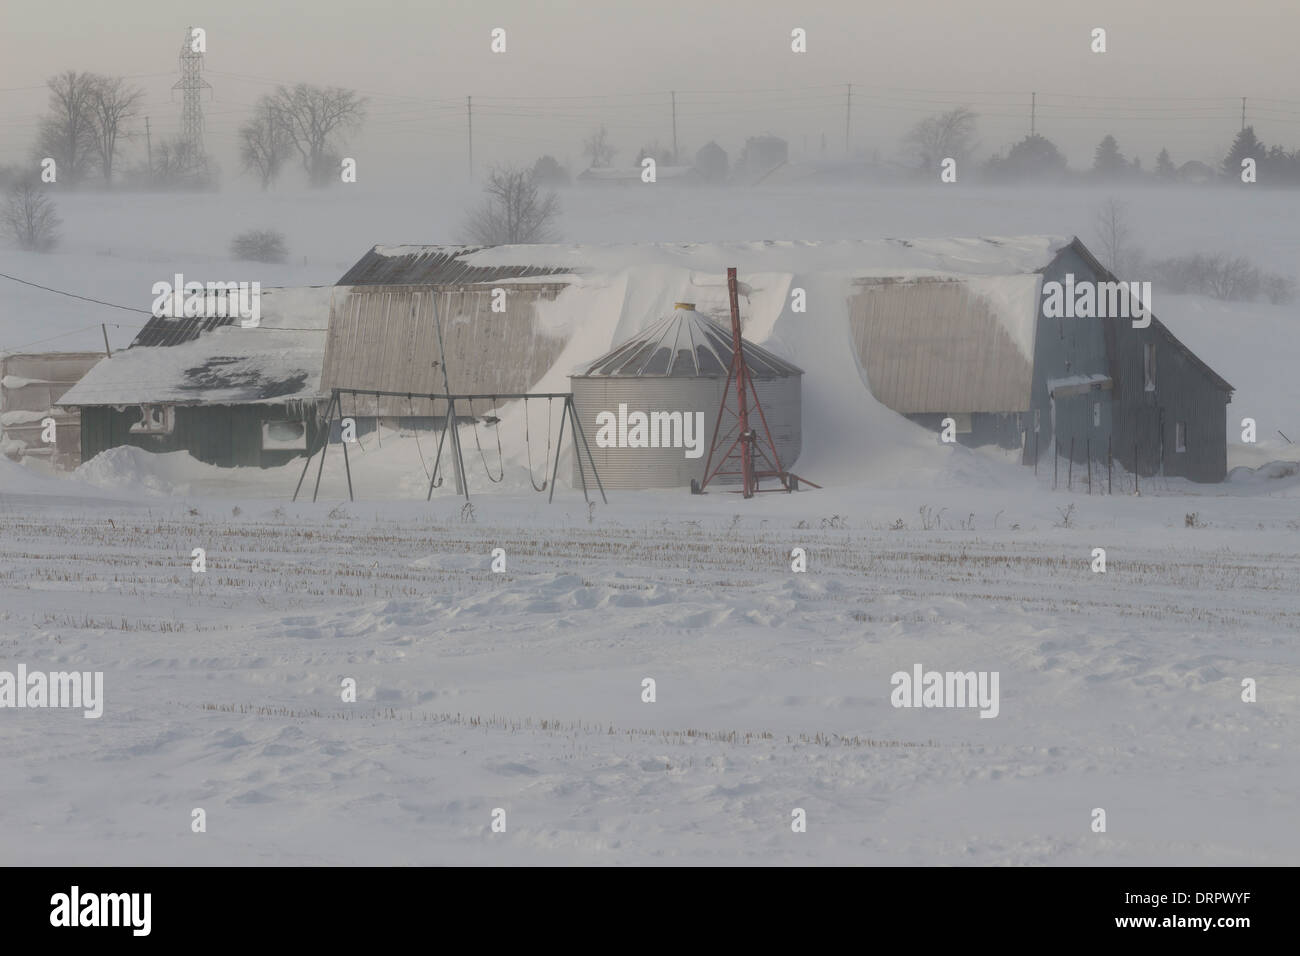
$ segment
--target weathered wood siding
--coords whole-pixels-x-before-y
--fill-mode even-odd
[[[1049,379],[1100,373],[1111,377],[1112,389],[1056,400],[1054,429],[1062,456],[1069,453],[1070,438],[1075,438],[1074,459],[1083,462],[1091,439],[1094,459],[1104,460],[1107,437],[1111,439],[1114,459],[1127,470],[1145,476],[1161,473],[1201,482],[1221,482],[1226,475],[1227,404],[1231,393],[1223,382],[1188,352],[1156,317],[1147,328],[1134,328],[1132,318],[1090,319],[1045,317],[1040,310],[1036,340],[1033,407],[1041,414],[1040,455],[1046,459],[1052,454],[1052,409],[1046,386]],[[1076,281],[1102,282],[1111,280],[1072,248],[1065,248],[1044,271],[1044,281],[1063,281],[1069,272]],[[1156,389],[1147,390],[1143,346],[1155,345]],[[1178,421],[1186,425],[1186,452],[1176,451],[1175,431]],[[1093,426],[1092,402],[1102,402],[1101,426]],[[1024,460],[1032,461],[1032,421]]]
[[[451,392],[495,394],[527,392],[556,361],[568,340],[543,328],[537,311],[540,303],[554,301],[562,284],[507,284],[504,312],[492,312],[492,287],[379,286],[359,288],[337,298],[330,320],[321,391],[346,387],[417,393],[443,393],[444,383],[432,298],[437,295]],[[430,401],[358,397],[357,414],[389,416],[423,416],[437,414]]]
[[[1062,457],[1070,456],[1072,439],[1074,461],[1085,462],[1090,450],[1094,460],[1104,460],[1108,441],[1112,439],[1112,392],[1104,390],[1056,398],[1054,410],[1048,386],[1049,380],[1088,375],[1110,376],[1111,368],[1105,323],[1098,319],[1050,318],[1043,314],[1043,298],[1040,294],[1038,324],[1036,333],[1032,408],[1039,412],[1038,453],[1041,459],[1050,459],[1054,452],[1054,440]],[[1090,266],[1072,250],[1066,248],[1044,269],[1043,282],[1064,282],[1067,274],[1072,273],[1077,281],[1095,279]],[[1024,460],[1031,464],[1034,448],[1033,415],[1030,411]],[[1100,424],[1094,425],[1093,405],[1096,401],[1102,403]]]

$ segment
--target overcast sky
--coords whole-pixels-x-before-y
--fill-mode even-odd
[[[344,151],[373,173],[462,176],[466,165],[466,95],[473,95],[475,161],[530,160],[545,152],[578,165],[583,138],[601,121],[608,126],[619,164],[631,164],[641,144],[672,144],[670,90],[679,90],[677,134],[684,154],[715,138],[735,156],[747,135],[769,131],[786,136],[795,152],[844,154],[845,84],[852,82],[851,145],[893,158],[902,132],[923,116],[963,103],[980,112],[981,155],[1006,147],[1029,131],[1029,91],[1039,91],[1038,130],[1060,144],[1074,167],[1086,167],[1099,137],[1113,131],[1125,153],[1150,168],[1161,145],[1178,160],[1218,160],[1240,124],[1240,96],[1248,96],[1248,117],[1263,140],[1300,148],[1300,0],[1098,0],[1073,10],[1046,0],[903,0],[894,4],[861,0],[581,0],[317,0],[309,3],[245,0],[184,4],[169,0],[6,0],[0,7],[0,162],[26,161],[46,97],[42,83],[65,68],[131,76],[144,89],[155,142],[179,128],[177,55],[188,25],[203,26],[209,41],[204,73],[214,89],[204,101],[209,148],[233,176],[235,131],[255,100],[282,81],[353,87],[369,96],[370,120]],[[1093,27],[1106,28],[1109,52],[1095,55],[1088,48]],[[493,54],[489,47],[493,27],[507,30],[507,53]],[[790,30],[807,30],[807,53],[791,53]],[[143,155],[143,140],[126,146],[130,160]]]

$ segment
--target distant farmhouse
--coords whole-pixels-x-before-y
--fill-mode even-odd
[[[1116,282],[1080,240],[1040,236],[970,239],[691,243],[593,246],[375,246],[331,288],[264,291],[262,329],[243,329],[229,320],[152,320],[130,348],[102,361],[61,399],[81,410],[83,458],[123,443],[164,451],[180,449],[219,465],[274,465],[316,449],[324,439],[320,417],[333,388],[344,391],[342,411],[366,431],[381,419],[415,428],[441,428],[439,410],[415,396],[444,392],[444,370],[452,393],[485,395],[566,390],[569,376],[673,313],[675,299],[696,303],[702,317],[680,327],[707,328],[704,319],[726,322],[725,268],[734,264],[750,288],[742,307],[746,336],[784,360],[778,340],[796,342],[816,311],[818,335],[840,328],[876,400],[937,434],[948,418],[960,443],[1015,449],[1025,465],[1058,454],[1078,462],[1113,460],[1129,471],[1216,482],[1226,476],[1227,412],[1233,389],[1158,318],[1058,318],[1046,307],[1045,284]],[[793,293],[810,288],[844,290],[844,300],[811,299],[804,314]],[[817,368],[804,367],[802,392],[813,397],[822,385]],[[707,390],[703,378],[727,372],[692,362],[696,391]],[[643,373],[627,390],[673,388]],[[407,394],[374,399],[349,393],[367,388]],[[458,411],[472,420],[488,413],[487,405]]]
[[[632,168],[589,168],[578,174],[575,179],[578,184],[586,186],[643,186],[643,170],[640,166]],[[675,166],[659,165],[655,171],[655,180],[657,184],[686,186],[703,184],[706,178],[693,166]]]

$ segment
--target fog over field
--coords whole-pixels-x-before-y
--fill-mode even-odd
[[[793,6],[781,2],[317,4],[306,10],[243,0],[191,11],[153,0],[55,3],[7,6],[0,24],[0,787],[0,861],[12,865],[773,865],[1292,866],[1300,862],[1300,652],[1300,80],[1293,65],[1300,10],[1291,0],[1100,2],[1075,12],[1018,0]],[[655,485],[676,421],[722,422],[695,475],[735,452],[731,315],[748,349],[766,349],[800,376],[753,439],[799,449],[746,498],[739,484]],[[1106,315],[1059,321],[1042,306],[1045,283],[1064,276],[1150,284],[1155,326]],[[184,281],[259,284],[259,317],[161,314],[156,284]],[[715,332],[597,371],[631,336],[672,321]],[[98,716],[56,700],[59,673],[102,677]],[[575,426],[621,406],[623,419],[575,462]],[[665,429],[638,445],[627,404]],[[724,403],[687,407],[716,378]],[[309,119],[332,109],[339,121],[313,139]],[[394,393],[368,411],[358,388]],[[50,681],[35,697],[18,670]]]

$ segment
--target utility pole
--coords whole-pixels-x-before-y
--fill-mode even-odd
[[[146,128],[147,161],[148,165],[148,180],[152,185],[154,174],[154,168],[152,162],[150,118],[145,116]]]
[[[672,120],[673,142],[673,164],[678,165],[677,119],[676,108],[676,96],[675,91],[671,91],[672,105]]]
[[[850,131],[851,109],[851,103],[852,83],[846,84],[846,105],[845,128],[845,139],[846,159],[850,154]]]
[[[472,138],[472,97],[467,95],[467,117],[468,139],[468,155],[469,177],[473,182],[473,161]]]
[[[1036,135],[1036,92],[1031,92],[1031,131],[1030,136],[1032,137]]]

